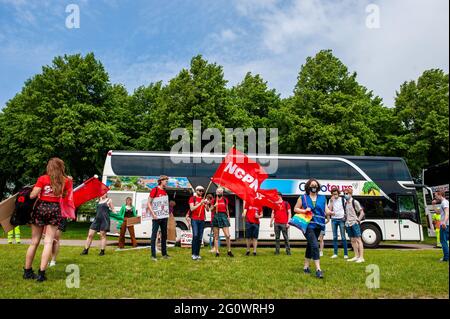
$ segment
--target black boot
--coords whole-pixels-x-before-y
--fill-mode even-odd
[[[42,282],[47,280],[46,276],[45,275],[45,269],[44,271],[40,270],[39,269],[38,274],[36,279],[38,282]]]
[[[89,248],[85,249],[87,248],[84,248],[81,254],[82,255],[87,255],[89,250]]]
[[[26,268],[22,269],[24,270],[23,279],[36,279],[36,276],[32,268],[28,269],[24,269]]]
[[[104,256],[105,254],[105,250],[103,249],[102,248],[99,254],[99,256]]]

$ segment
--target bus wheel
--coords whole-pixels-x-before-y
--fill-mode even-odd
[[[361,226],[361,235],[364,246],[370,248],[377,248],[381,240],[381,234],[379,230],[375,225],[366,223],[362,225]]]

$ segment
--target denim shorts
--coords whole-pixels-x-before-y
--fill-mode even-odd
[[[346,226],[347,233],[350,238],[362,237],[361,236],[361,232],[360,225],[357,223],[351,226]]]
[[[250,239],[258,239],[259,231],[259,224],[255,224],[247,222],[246,223],[246,231],[245,238]]]

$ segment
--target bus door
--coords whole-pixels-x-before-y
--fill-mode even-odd
[[[412,195],[397,195],[397,203],[399,218],[399,222],[400,240],[422,240],[422,230],[420,221],[419,216],[419,212],[417,200],[416,196]]]

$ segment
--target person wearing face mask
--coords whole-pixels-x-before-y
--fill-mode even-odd
[[[205,205],[207,204],[207,200],[203,198],[205,190],[203,186],[200,185],[195,188],[196,192],[189,200],[189,206],[190,208],[186,216],[187,221],[191,224],[193,237],[192,242],[192,260],[201,260],[200,251],[201,243],[203,236],[205,220]]]
[[[215,211],[212,223],[214,234],[214,246],[216,254],[216,257],[219,257],[219,250],[218,246],[220,229],[222,229],[225,236],[227,245],[228,253],[227,253],[229,257],[234,257],[231,251],[231,238],[229,230],[230,224],[230,218],[228,204],[228,199],[223,196],[224,189],[220,187],[216,189],[216,197],[213,201],[214,212]]]
[[[332,213],[331,216],[332,227],[333,237],[333,243],[334,253],[331,258],[333,259],[338,257],[338,228],[339,230],[340,234],[344,251],[344,259],[348,259],[348,249],[345,231],[345,209],[344,211],[345,199],[339,196],[339,191],[337,187],[333,187],[331,190],[331,197],[329,201],[328,206]]]
[[[304,214],[308,212],[312,212],[313,216],[311,221],[308,226],[305,235],[307,242],[307,246],[305,254],[304,269],[304,274],[310,274],[310,263],[313,259],[316,269],[316,277],[322,279],[323,275],[320,264],[320,258],[319,243],[318,241],[321,231],[325,229],[326,216],[331,214],[331,212],[327,206],[325,195],[319,195],[318,193],[320,189],[320,183],[314,179],[307,180],[305,187],[305,195],[301,195],[298,199],[293,212]]]
[[[364,249],[361,237],[361,233],[360,222],[364,217],[364,213],[363,209],[358,201],[352,198],[353,191],[352,187],[344,190],[344,196],[345,200],[344,204],[344,208],[346,212],[346,227],[347,233],[351,241],[352,246],[355,253],[354,257],[347,260],[350,262],[355,261],[356,263],[360,263],[364,262]]]

